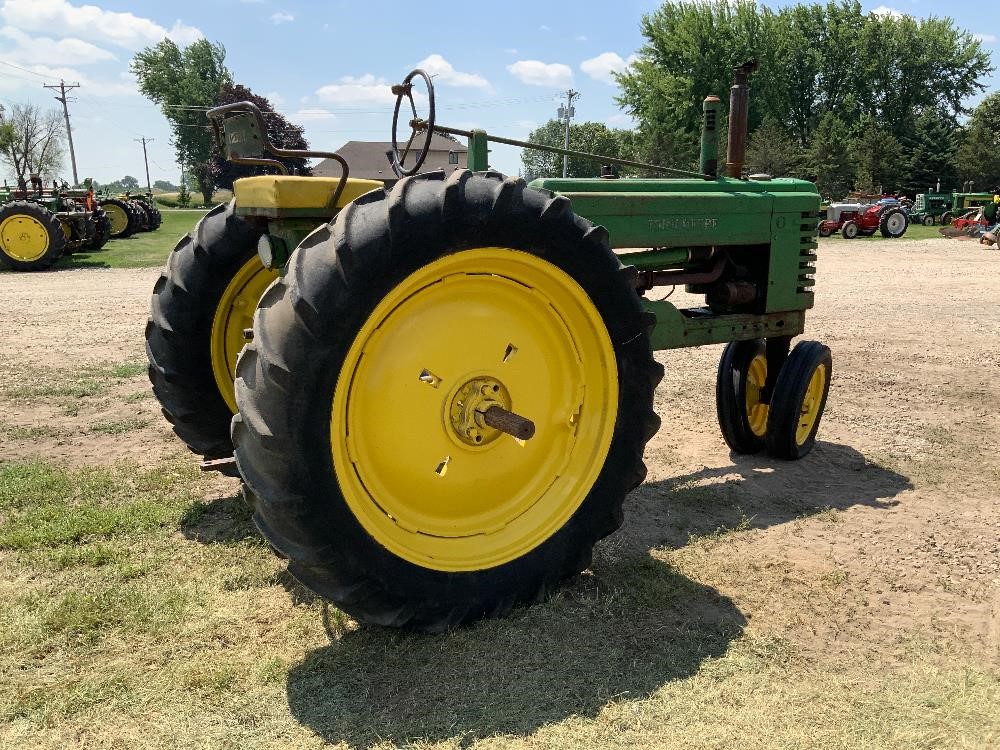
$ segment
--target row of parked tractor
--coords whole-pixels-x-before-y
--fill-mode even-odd
[[[93,252],[102,249],[110,239],[128,237],[138,232],[156,231],[163,219],[151,193],[136,195],[128,194],[97,196],[89,184],[74,188],[54,182],[47,187],[38,176],[32,175],[30,184],[23,182],[12,188],[5,183],[0,193],[0,267],[21,271],[35,271],[48,269],[62,256],[80,252]]]
[[[872,236],[878,231],[885,238],[901,238],[911,223],[918,223],[926,226],[941,225],[946,236],[953,236],[957,233],[978,236],[986,232],[993,223],[990,210],[994,202],[994,192],[929,192],[917,194],[915,200],[893,196],[854,196],[845,201],[830,203],[826,210],[827,218],[819,223],[818,231],[820,236],[827,237],[839,232],[844,239]]]

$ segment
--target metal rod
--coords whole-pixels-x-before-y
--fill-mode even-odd
[[[750,61],[734,69],[734,83],[731,89],[730,111],[726,171],[728,177],[737,179],[741,178],[745,159],[748,124],[749,83],[749,77],[758,67],[758,62]]]
[[[608,157],[581,151],[577,151],[516,140],[486,134],[487,141],[501,144],[582,158],[588,158],[605,163],[665,172],[711,180],[716,179],[715,175],[709,175],[689,170],[680,169],[647,163]],[[435,124],[433,130],[437,132],[444,133],[471,138],[473,132]],[[419,121],[410,125],[419,128]]]
[[[527,440],[533,437],[536,428],[532,421],[494,404],[482,413],[483,421],[489,426],[520,440]]]

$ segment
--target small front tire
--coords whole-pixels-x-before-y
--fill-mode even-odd
[[[760,391],[766,382],[767,363],[763,338],[729,343],[725,348],[719,364],[716,386],[716,403],[718,420],[724,440],[733,451],[740,454],[756,454],[764,448],[768,411],[768,405],[760,401]]]
[[[795,346],[780,370],[770,402],[767,425],[766,442],[768,451],[773,457],[788,460],[797,460],[809,453],[814,446],[817,433],[827,400],[832,374],[832,357],[829,347],[814,341],[802,341]]]

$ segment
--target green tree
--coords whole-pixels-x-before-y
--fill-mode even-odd
[[[125,189],[130,191],[138,188],[139,184],[138,180],[133,176],[127,175],[120,179],[120,183]]]
[[[962,181],[973,180],[976,190],[1000,190],[1000,91],[988,95],[974,110],[964,134],[957,156],[959,175]]]
[[[195,177],[206,204],[210,204],[216,185],[217,176],[212,155],[213,136],[204,112],[215,105],[224,86],[232,83],[231,74],[224,64],[225,48],[201,38],[182,50],[171,39],[165,39],[156,45],[143,49],[134,56],[129,69],[136,75],[141,93],[160,106],[171,126],[173,143],[179,161]]]
[[[903,150],[901,144],[889,131],[878,124],[873,116],[865,116],[861,119],[859,136],[855,140],[854,150],[857,160],[855,185],[858,189],[868,192],[893,191],[899,189],[899,181],[904,169]]]
[[[820,120],[812,136],[807,154],[808,164],[821,195],[834,199],[842,198],[851,187],[855,168],[852,147],[853,143],[848,126],[832,112],[828,112]]]
[[[570,149],[620,159],[634,159],[634,143],[631,131],[608,128],[604,123],[587,121],[570,126]],[[525,179],[530,180],[539,177],[554,177],[562,175],[563,156],[524,148],[522,152],[522,162]],[[531,132],[527,140],[532,143],[562,148],[565,144],[565,124],[558,120],[550,120],[544,125]],[[567,173],[569,177],[594,177],[600,175],[601,161],[579,157],[569,157]]]
[[[215,104],[222,105],[245,101],[253,102],[263,113],[269,139],[277,148],[303,150],[308,148],[308,143],[305,139],[303,128],[293,124],[274,110],[268,99],[254,93],[246,86],[226,82],[222,88]],[[213,140],[212,157],[212,170],[218,187],[232,189],[234,180],[247,176],[273,173],[274,169],[266,167],[256,167],[233,164],[225,159],[218,149],[218,145]],[[312,173],[305,159],[281,159],[290,173],[307,174]]]
[[[158,180],[153,183],[153,188],[166,192],[173,192],[178,190],[178,186],[166,180]]]
[[[748,173],[762,172],[777,177],[798,175],[806,156],[798,143],[783,126],[768,116],[749,138],[746,155],[746,169]]]
[[[954,121],[933,108],[926,108],[914,119],[911,131],[903,138],[903,145],[906,156],[901,188],[907,193],[914,194],[934,189],[940,180],[942,191],[955,188],[958,183],[956,165],[958,142]]]

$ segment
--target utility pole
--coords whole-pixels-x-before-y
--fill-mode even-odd
[[[67,103],[66,91],[81,87],[80,84],[66,84],[62,79],[59,85],[43,85],[44,88],[55,90],[59,90],[60,96],[53,97],[62,103],[64,111],[64,115],[70,152],[73,175],[73,182],[74,186],[79,184],[75,155]]]
[[[560,105],[557,111],[558,118],[565,121],[565,143],[564,148],[568,150],[569,146],[570,122],[575,115],[575,108],[572,106],[574,99],[580,96],[579,92],[570,89],[566,92],[567,102],[566,106]],[[568,166],[568,156],[563,154],[563,178],[567,178]]]
[[[151,193],[151,187],[148,166],[148,160],[146,144],[155,140],[156,139],[143,137],[138,139],[133,139],[137,142],[141,142],[143,147],[145,168],[147,180],[147,190]]]

